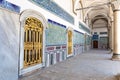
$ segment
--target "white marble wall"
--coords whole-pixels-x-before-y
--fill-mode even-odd
[[[8,11],[0,8],[0,80],[17,80],[18,78],[18,64],[19,48],[19,31],[20,33],[19,29],[20,31],[19,15],[15,13],[11,12]]]

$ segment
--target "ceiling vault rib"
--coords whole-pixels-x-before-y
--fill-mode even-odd
[[[108,5],[112,3],[110,2],[106,3],[104,3],[99,5],[86,7],[82,8],[76,9],[76,11],[80,10],[87,9],[95,7],[103,6],[104,5]]]

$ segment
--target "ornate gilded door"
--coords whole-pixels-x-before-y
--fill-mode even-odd
[[[24,33],[24,68],[38,64],[42,63],[42,49],[43,35],[43,26],[41,22],[36,18],[32,17],[28,17],[30,18],[27,18],[25,22]]]
[[[72,31],[69,30],[68,33],[68,55],[72,54],[73,50],[72,52],[72,45],[73,47],[72,40]]]

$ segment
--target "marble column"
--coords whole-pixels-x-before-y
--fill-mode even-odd
[[[112,60],[120,60],[120,9],[115,9],[113,15],[114,13],[114,34],[113,39],[114,37],[113,48],[113,53]]]

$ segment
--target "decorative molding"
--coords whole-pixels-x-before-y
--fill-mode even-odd
[[[73,24],[74,24],[74,19],[71,15],[61,8],[61,7],[51,0],[28,0],[30,1],[45,9],[53,13],[63,19]]]
[[[20,13],[20,7],[14,4],[4,0],[0,0],[0,7],[5,8],[7,9],[15,12]]]

